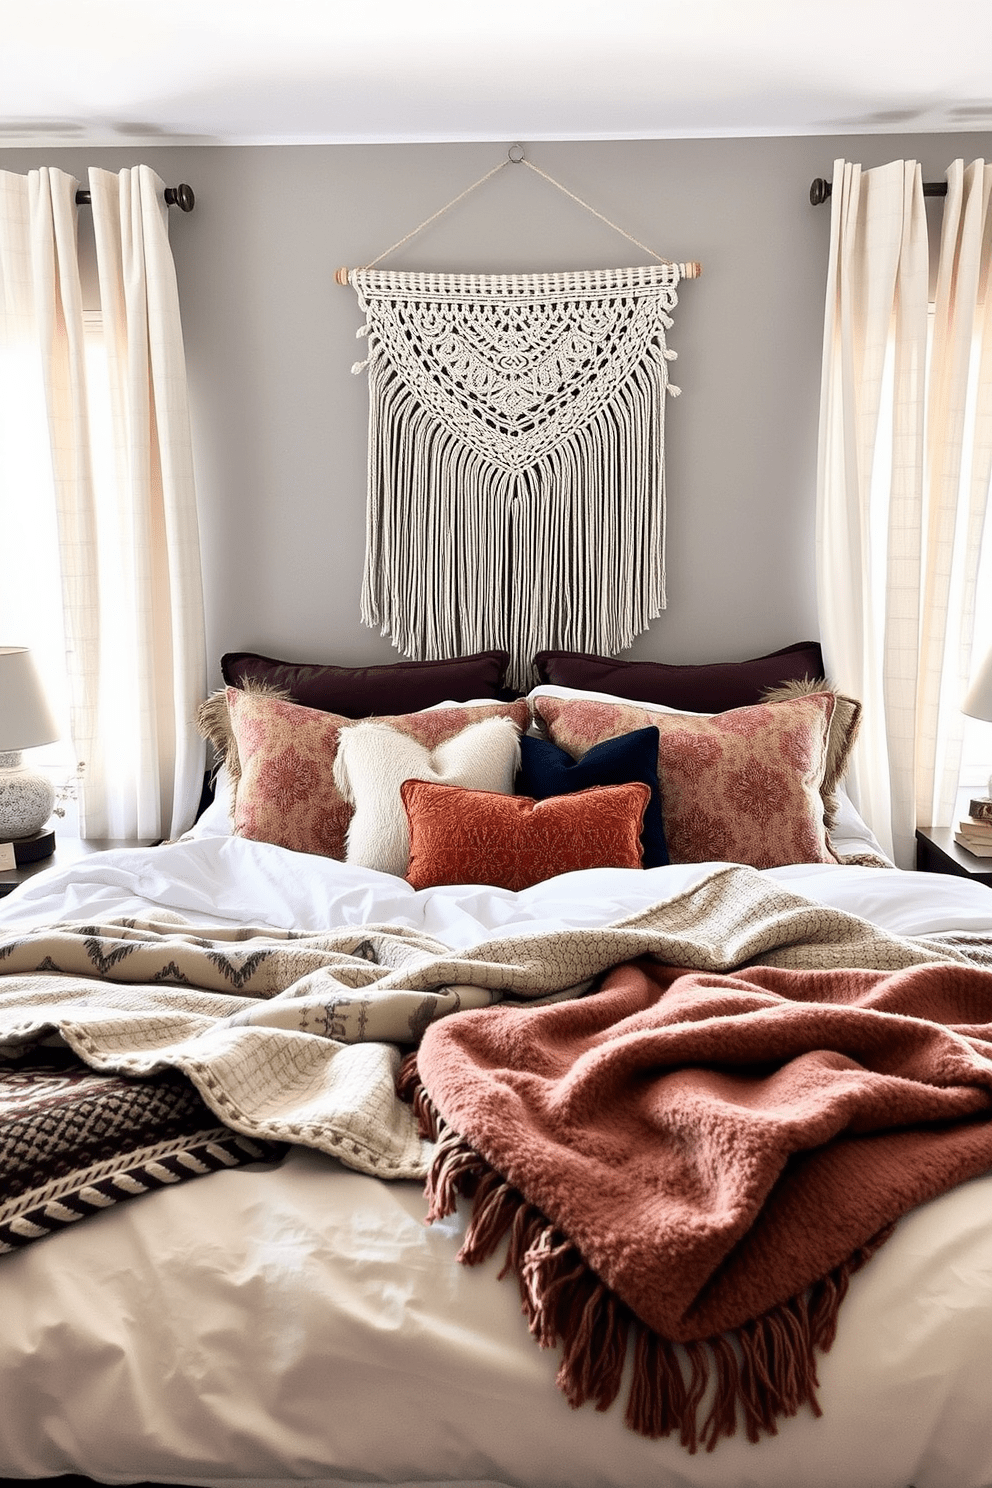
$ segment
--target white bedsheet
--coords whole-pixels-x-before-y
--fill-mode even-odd
[[[362,1177],[318,1154],[295,1150],[280,1168],[221,1173],[155,1192],[0,1260],[0,1476],[28,1478],[78,1471],[107,1482],[393,1484],[504,1484],[519,1488],[798,1488],[988,1488],[992,1481],[992,1176],[976,1180],[911,1213],[851,1286],[834,1348],[821,1362],[821,1420],[806,1411],[756,1446],[739,1437],[691,1458],[673,1441],[648,1442],[624,1429],[621,1411],[570,1410],[554,1385],[555,1355],[541,1352],[526,1333],[513,1280],[496,1281],[496,1263],[471,1271],[455,1263],[460,1218],[427,1228],[419,1188]],[[365,922],[410,925],[460,948],[502,930],[606,923],[694,882],[710,865],[569,874],[517,895],[478,887],[417,892],[388,876],[229,837],[204,837],[146,852],[117,851],[39,876],[0,904],[0,924],[174,912],[200,925],[214,921],[319,927]],[[992,895],[969,880],[817,864],[770,871],[789,888],[902,933],[992,929]]]
[[[416,891],[394,876],[231,836],[200,838],[150,849],[121,849],[95,854],[67,868],[41,872],[0,903],[0,924],[34,924],[173,911],[196,925],[214,923],[266,925],[314,930],[366,923],[403,925],[427,933],[454,947],[465,948],[499,930],[508,933],[605,924],[634,913],[700,880],[715,866],[711,863],[675,865],[647,870],[597,869],[562,875],[518,893],[484,886],[456,886]],[[766,875],[819,902],[848,910],[902,935],[990,927],[992,904],[987,887],[963,878],[812,863],[765,870]]]

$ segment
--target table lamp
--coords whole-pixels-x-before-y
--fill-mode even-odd
[[[980,720],[992,722],[992,650],[986,656],[973,680],[961,706],[961,711],[967,715]],[[987,790],[988,796],[992,799],[992,776],[991,774]]]
[[[21,750],[53,742],[59,737],[59,730],[52,716],[30,652],[24,647],[0,647],[0,843],[13,843],[17,863],[33,861],[49,855],[54,850],[54,832],[42,830],[51,814],[55,798],[55,786],[42,772],[24,765]]]

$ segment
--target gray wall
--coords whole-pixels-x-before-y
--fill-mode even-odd
[[[334,269],[366,263],[503,157],[503,145],[430,145],[149,149],[0,151],[0,168],[24,171],[40,163],[59,165],[83,179],[89,163],[116,169],[143,158],[170,184],[188,180],[198,196],[194,215],[171,212],[170,223],[182,299],[194,423],[211,679],[223,650],[250,648],[293,659],[375,662],[397,659],[388,640],[361,626],[358,615],[363,542],[367,383],[349,369],[364,352],[353,336],[361,320],[354,293],[334,283]],[[702,260],[703,277],[683,285],[669,342],[680,354],[671,371],[683,397],[668,402],[668,607],[629,655],[675,661],[746,657],[817,634],[814,565],[816,427],[829,208],[808,205],[808,184],[839,156],[872,165],[900,157],[919,158],[927,179],[940,179],[950,159],[990,154],[992,135],[545,143],[527,150],[531,160],[665,257]],[[510,166],[388,261],[390,267],[489,271],[586,268],[641,262],[645,256],[531,172]]]

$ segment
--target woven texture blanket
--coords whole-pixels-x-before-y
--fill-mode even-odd
[[[977,947],[893,939],[853,916],[821,908],[742,867],[717,869],[697,887],[616,925],[597,929],[495,938],[458,954],[427,937],[388,927],[364,926],[321,935],[231,927],[192,930],[177,919],[69,925],[0,936],[0,1059],[10,1065],[56,1035],[88,1068],[142,1082],[175,1070],[191,1082],[204,1105],[225,1128],[252,1140],[309,1145],[333,1155],[354,1169],[386,1178],[424,1178],[432,1152],[410,1107],[397,1098],[395,1082],[402,1051],[416,1045],[428,1025],[454,1012],[488,1007],[507,998],[537,1002],[578,996],[611,967],[648,954],[664,963],[724,972],[757,961],[784,966],[904,967],[934,960],[966,962]],[[0,1190],[0,1206],[17,1198]]]
[[[7,1059],[0,1068],[0,1253],[10,1252],[115,1204],[196,1176],[257,1161],[277,1161],[285,1152],[285,1145],[263,1142],[232,1132],[209,1110],[188,1080],[174,1070],[143,1078],[94,1073],[64,1046],[26,1049],[24,1057]]]
[[[558,1382],[574,1407],[592,1399],[604,1410],[619,1392],[629,1337],[635,1346],[626,1422],[650,1437],[677,1431],[689,1450],[734,1433],[740,1416],[752,1441],[805,1403],[816,1408],[816,1350],[830,1347],[846,1282],[908,1209],[992,1167],[992,971],[963,966],[921,965],[896,971],[751,969],[734,976],[682,972],[647,962],[618,968],[599,991],[580,1001],[542,1009],[494,1009],[433,1026],[404,1068],[403,1086],[438,1145],[427,1187],[430,1220],[452,1213],[459,1192],[473,1199],[472,1217],[459,1258],[475,1264],[508,1243],[506,1270],[516,1272],[531,1331],[540,1344],[563,1346]]]

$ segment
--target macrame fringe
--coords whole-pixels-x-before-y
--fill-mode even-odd
[[[397,1085],[399,1095],[414,1106],[423,1136],[437,1144],[425,1189],[428,1224],[454,1213],[459,1195],[472,1201],[471,1219],[457,1260],[471,1266],[488,1260],[505,1240],[506,1254],[500,1277],[516,1274],[530,1333],[542,1349],[561,1345],[562,1357],[555,1381],[574,1409],[590,1401],[602,1412],[611,1406],[620,1392],[628,1345],[634,1353],[624,1422],[631,1430],[653,1439],[677,1434],[686,1451],[713,1450],[722,1437],[732,1437],[742,1421],[749,1442],[777,1433],[777,1419],[795,1415],[804,1404],[820,1416],[815,1355],[830,1349],[836,1333],[838,1311],[851,1278],[893,1231],[890,1225],[806,1293],[725,1334],[680,1345],[656,1335],[594,1274],[575,1246],[447,1124],[419,1079],[415,1052],[403,1060]]]
[[[532,656],[550,646],[613,655],[627,648],[665,608],[665,489],[661,431],[650,418],[664,398],[648,362],[601,412],[533,465],[519,471],[500,468],[440,425],[384,363],[371,369],[370,458],[366,550],[361,601],[362,621],[388,635],[403,654],[433,659],[497,648],[510,651],[509,686],[530,687]]]

